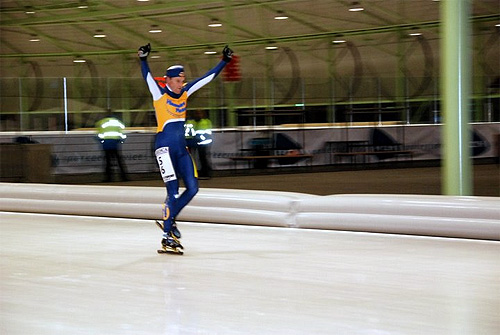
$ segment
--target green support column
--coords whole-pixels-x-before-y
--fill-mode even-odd
[[[336,122],[335,113],[335,67],[334,63],[335,55],[335,47],[332,40],[333,38],[329,36],[325,42],[328,46],[329,44],[327,59],[327,67],[329,82],[329,89],[330,87],[329,95],[330,105],[329,103],[327,118],[327,122],[332,123]]]
[[[442,169],[443,173],[442,185],[443,193],[447,195],[472,195],[472,165],[470,155],[470,136],[469,121],[470,117],[471,53],[471,32],[469,18],[471,0],[443,0],[441,10],[442,23],[441,34],[441,69],[442,101],[444,116],[444,125],[442,137],[443,159]]]
[[[405,63],[405,47],[403,41],[404,32],[398,29],[397,33],[398,37],[398,41],[396,53],[397,61],[397,65],[396,88],[395,86],[396,93],[396,97],[395,101],[397,105],[397,107],[401,107],[400,118],[402,124],[410,124],[410,116],[405,107],[408,105],[406,101],[408,100],[407,91],[407,80],[404,69]]]
[[[18,81],[19,102],[19,121],[18,130],[23,131],[27,129],[26,124],[26,118],[23,111],[24,107],[23,98],[25,95],[23,91],[23,84],[22,82],[23,78],[19,76]]]

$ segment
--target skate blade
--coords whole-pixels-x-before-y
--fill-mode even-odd
[[[159,249],[158,248],[157,253],[162,254],[172,254],[183,255],[183,251],[181,249],[177,248],[175,249]]]
[[[161,221],[157,220],[155,220],[156,225],[163,231],[164,229],[163,223]]]
[[[177,246],[179,247],[163,246],[162,245],[162,249],[157,249],[158,253],[166,253],[181,254],[182,256],[183,252],[183,249],[181,245]]]

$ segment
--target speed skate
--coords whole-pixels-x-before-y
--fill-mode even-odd
[[[172,227],[171,234],[173,238],[177,240],[178,243],[181,237],[181,234],[179,230],[175,221],[176,220],[172,220]],[[155,220],[156,225],[163,231],[164,231],[164,227],[163,222],[159,220]]]
[[[163,248],[165,249],[158,249],[157,252],[159,254],[172,254],[183,255],[183,253],[182,249],[178,248],[172,249]]]
[[[169,233],[169,235],[167,238],[163,238],[161,242],[162,248],[157,250],[158,253],[169,253],[182,255],[183,253],[183,246],[179,243],[180,242],[171,236],[173,235]]]
[[[156,251],[160,254],[168,253],[173,254],[183,255],[183,247],[179,239],[176,235],[176,234],[172,232],[172,231],[168,233],[168,237],[167,238],[163,238],[161,242],[162,248],[163,249],[159,249]],[[158,220],[154,221],[158,227],[163,231],[164,229],[163,222]],[[180,232],[178,233],[179,237],[180,237]]]

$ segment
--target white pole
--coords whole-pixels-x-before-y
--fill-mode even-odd
[[[19,128],[22,132],[23,128],[23,101],[22,86],[22,82],[20,77],[18,82],[19,84],[19,116],[20,114],[19,121]]]
[[[65,124],[65,132],[67,135],[68,129],[68,117],[67,98],[67,86],[66,77],[63,78],[64,94],[64,106]]]

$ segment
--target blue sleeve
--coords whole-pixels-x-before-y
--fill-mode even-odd
[[[223,60],[221,60],[217,65],[206,73],[201,77],[194,80],[190,82],[185,85],[184,90],[187,91],[188,96],[207,84],[215,78],[222,70],[226,65],[227,63]]]
[[[150,74],[150,69],[148,64],[146,60],[142,60],[140,61],[141,65],[141,71],[144,79],[147,80],[147,76],[149,72]]]
[[[150,70],[149,66],[146,60],[141,60],[141,70],[143,77],[145,80],[148,86],[150,92],[153,97],[153,100],[158,100],[164,94],[163,90],[154,79],[154,78],[151,73]]]

